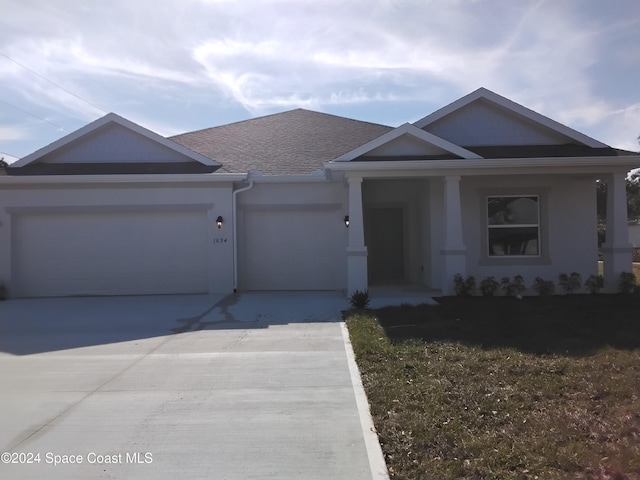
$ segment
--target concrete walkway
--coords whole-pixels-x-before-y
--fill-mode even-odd
[[[0,463],[0,478],[95,479],[99,478],[176,479],[388,479],[377,438],[373,432],[367,405],[340,313],[348,304],[340,293],[250,293],[224,299],[207,296],[174,296],[12,300],[0,304],[0,452],[16,452],[10,463]]]

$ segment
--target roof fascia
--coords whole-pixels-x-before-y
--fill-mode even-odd
[[[91,184],[150,184],[154,183],[159,184],[174,183],[178,182],[183,183],[217,183],[240,182],[247,181],[248,174],[222,173],[217,173],[194,174],[144,174],[110,175],[44,175],[22,176],[0,176],[0,186],[5,185],[35,185],[39,184],[46,185]]]
[[[591,147],[596,148],[608,147],[609,146],[592,138],[515,102],[497,94],[485,88],[481,87],[473,92],[432,113],[413,123],[418,129],[422,129],[448,115],[462,108],[479,99],[483,99],[515,113],[565,136]]]
[[[220,166],[221,164],[203,155],[197,153],[179,144],[118,115],[114,113],[110,113],[34,152],[13,163],[11,167],[21,167],[36,161],[48,154],[67,145],[100,128],[111,123],[117,124],[165,147],[189,158],[197,162],[210,166]]]
[[[327,168],[334,171],[351,172],[366,176],[393,171],[398,172],[406,172],[406,175],[440,176],[448,173],[460,175],[494,174],[498,171],[508,174],[513,174],[555,172],[562,170],[568,173],[590,173],[627,172],[640,166],[640,155],[623,157],[607,157],[608,161],[603,162],[601,157],[552,157],[530,158],[487,159],[473,160],[466,159],[454,160],[426,160],[404,161],[349,162],[327,164]]]
[[[473,152],[458,146],[429,132],[420,129],[409,123],[406,123],[398,127],[333,160],[331,163],[336,162],[348,162],[365,154],[400,137],[404,135],[409,135],[422,141],[466,159],[480,159],[482,157]]]
[[[268,174],[263,174],[260,172],[249,172],[247,179],[256,183],[317,183],[330,181],[328,170],[323,169],[312,172],[308,174],[276,174],[272,175]]]

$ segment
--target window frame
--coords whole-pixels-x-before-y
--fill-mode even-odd
[[[481,228],[478,265],[483,266],[540,265],[548,265],[552,263],[549,253],[549,222],[548,207],[549,187],[499,187],[497,188],[484,188],[477,191],[480,217],[479,227]],[[489,197],[538,197],[538,255],[489,255],[489,230],[488,201]],[[530,225],[518,224],[519,227]]]
[[[487,226],[486,230],[487,242],[486,255],[491,258],[536,258],[540,257],[541,248],[540,229],[540,196],[537,194],[503,194],[501,195],[487,195],[485,198],[486,214]],[[491,224],[489,221],[490,217],[489,212],[490,203],[491,199],[505,199],[507,198],[520,199],[535,198],[536,204],[536,212],[537,222],[533,223],[507,224],[508,223],[498,224]],[[500,255],[491,253],[491,231],[499,230],[522,229],[525,228],[536,229],[537,254],[508,254]]]

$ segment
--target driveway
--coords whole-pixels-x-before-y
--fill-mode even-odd
[[[0,303],[0,452],[14,453],[0,463],[0,478],[95,479],[135,478],[140,479],[381,479],[388,478],[372,425],[339,312],[348,304],[339,293],[250,293],[224,298],[208,296],[171,296],[10,300]]]

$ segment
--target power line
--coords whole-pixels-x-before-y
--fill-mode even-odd
[[[68,133],[70,133],[70,131],[59,125],[44,118],[32,113],[25,110],[12,104],[0,99],[0,102],[5,104],[13,108],[33,117],[50,124]]]
[[[69,94],[78,99],[96,108],[102,112],[106,114],[108,112],[95,104],[85,99],[56,83],[50,80],[42,75],[19,62],[0,51],[0,55],[4,57],[35,75],[53,85]]]
[[[10,154],[10,153],[0,151],[0,155],[4,155],[16,158],[20,158],[19,156]]]

